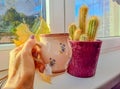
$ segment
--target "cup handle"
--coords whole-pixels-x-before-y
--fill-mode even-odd
[[[40,62],[44,64],[48,64],[47,63],[43,57],[42,58],[42,54],[41,49],[43,45],[40,41],[39,43],[36,43],[32,50],[32,55],[35,61]]]
[[[39,61],[39,60],[41,56],[41,45],[37,43],[36,43],[32,50],[32,55],[35,61]]]
[[[32,55],[34,60],[35,66],[41,73],[43,73],[45,69],[45,63],[41,55],[41,48],[42,46],[38,43],[36,43],[32,50]]]

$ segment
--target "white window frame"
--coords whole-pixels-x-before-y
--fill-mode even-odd
[[[75,10],[74,5],[75,5],[74,2],[75,4],[74,0],[46,0],[46,9],[47,13],[46,11],[47,23],[49,24],[52,31],[52,33],[57,33],[68,32],[68,30],[67,29],[69,24],[74,22],[75,18],[74,20],[74,8]],[[120,50],[120,37],[110,37],[106,38],[97,38],[103,41],[102,48],[102,53],[105,53],[117,50]],[[0,44],[0,52],[2,52],[2,50],[10,50],[14,48],[16,46],[13,44]]]

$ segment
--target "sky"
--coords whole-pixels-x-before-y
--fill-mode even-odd
[[[33,15],[38,13],[42,10],[42,6],[40,1],[42,0],[0,0],[0,14],[5,14],[6,11],[12,7],[14,7],[18,12],[23,13],[28,16]]]
[[[106,7],[104,8],[105,11],[109,11],[109,3],[108,2],[109,2],[109,0],[75,0],[75,16],[77,16],[78,17],[78,14],[79,14],[79,9],[81,7],[81,5],[84,5],[84,4],[87,5],[89,7],[89,12],[88,12],[88,15],[92,16],[91,15],[103,16],[103,13],[104,11],[103,11],[103,3],[105,4]],[[104,2],[103,2],[104,1]]]
[[[8,9],[12,7],[17,8],[15,9],[19,12],[21,12],[29,16],[40,12],[42,9],[42,7],[40,3],[41,0],[0,0],[0,14],[4,14]],[[105,1],[109,1],[109,0],[75,0],[75,16],[77,16],[78,18],[79,9],[81,5],[86,4],[89,8],[89,12],[87,13],[91,16],[92,15],[102,16],[103,14],[103,1],[104,1],[105,4]],[[106,5],[107,8],[105,8],[105,11],[109,11],[109,5],[110,4],[106,3],[107,7]],[[119,1],[120,1],[120,0],[117,0]]]

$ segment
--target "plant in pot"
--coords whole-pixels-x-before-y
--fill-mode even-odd
[[[100,52],[100,50],[102,42],[101,40],[96,40],[96,34],[98,29],[99,21],[97,16],[91,16],[88,21],[86,26],[86,19],[88,11],[88,7],[84,5],[80,8],[79,17],[79,26],[74,25],[76,24],[71,24],[68,29],[69,29],[69,36],[70,40],[69,41],[71,45],[72,53],[71,59],[68,66],[67,71],[70,74],[77,77],[83,77],[85,78],[90,77],[95,75],[97,65]]]

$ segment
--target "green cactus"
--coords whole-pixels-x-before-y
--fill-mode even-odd
[[[74,24],[71,24],[68,29],[69,29],[69,37],[72,41],[73,39],[74,33],[77,28],[78,27]]]
[[[94,41],[96,36],[97,31],[99,23],[99,21],[97,17],[96,16],[92,16],[89,21],[88,26],[88,32],[87,33],[88,37],[88,41]]]
[[[88,7],[85,5],[84,5],[80,8],[79,13],[79,27],[82,31],[80,32],[83,34],[85,34],[86,30],[86,19],[88,11]]]
[[[79,41],[80,35],[81,35],[81,31],[82,30],[78,29],[76,31],[75,29],[73,40],[75,41]]]
[[[87,34],[82,34],[79,39],[79,41],[88,41],[88,37]]]

